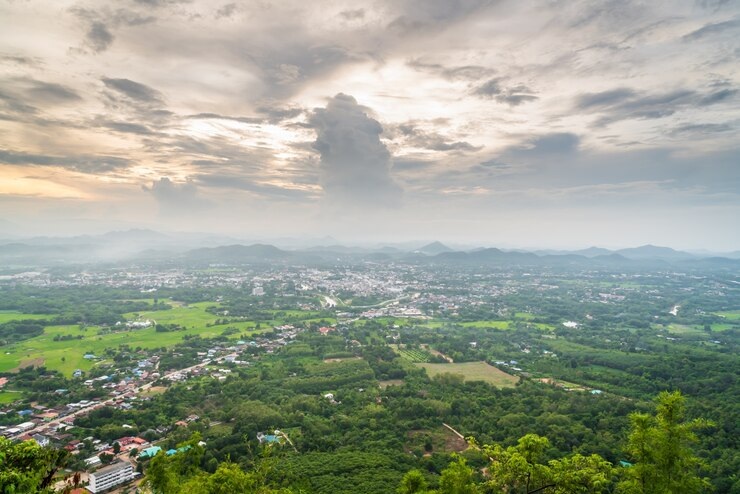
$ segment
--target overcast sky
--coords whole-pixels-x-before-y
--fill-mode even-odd
[[[15,234],[70,234],[142,227],[173,231],[217,232],[251,238],[329,234],[342,241],[440,240],[502,246],[541,247],[630,246],[650,243],[683,248],[740,250],[740,2],[723,0],[659,1],[394,0],[382,1],[191,1],[163,0],[69,1],[0,0],[0,230]]]

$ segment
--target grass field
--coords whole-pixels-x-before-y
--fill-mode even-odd
[[[0,391],[0,404],[6,404],[11,403],[16,400],[22,398],[22,393],[14,391]]]
[[[0,311],[0,324],[11,321],[22,320],[35,320],[50,319],[54,317],[53,315],[37,314],[28,314],[16,311]]]
[[[459,374],[463,375],[466,381],[474,381],[479,380],[487,382],[498,387],[513,387],[519,380],[519,378],[506,373],[484,362],[468,362],[464,363],[444,364],[419,363],[415,364],[426,369],[427,373],[430,377],[445,373]]]
[[[724,318],[729,321],[740,321],[740,310],[736,310],[734,311],[718,312],[714,314]]]
[[[171,346],[182,341],[185,335],[199,335],[203,337],[214,337],[220,335],[227,327],[232,326],[245,333],[255,333],[271,329],[271,324],[262,322],[261,330],[255,330],[256,322],[246,321],[227,325],[207,326],[214,323],[218,316],[208,313],[205,309],[216,304],[206,302],[177,307],[164,311],[154,311],[126,314],[127,319],[155,319],[158,323],[177,324],[187,328],[183,331],[157,333],[154,327],[130,331],[102,334],[99,327],[89,327],[82,329],[76,325],[46,327],[44,334],[3,348],[0,357],[0,372],[8,371],[30,364],[39,365],[43,363],[47,368],[59,371],[69,377],[75,369],[89,370],[96,362],[82,358],[84,354],[89,352],[101,357],[106,348],[116,348],[120,345],[126,344],[132,347],[150,348]],[[83,336],[80,340],[53,341],[56,335]],[[277,325],[282,321],[274,321]]]
[[[506,330],[511,328],[509,321],[487,321],[480,321],[466,322],[460,323],[461,326],[467,327],[480,328],[480,329],[491,328]]]
[[[701,328],[693,326],[678,324],[669,324],[666,328],[670,333],[677,334],[699,334],[704,332]]]

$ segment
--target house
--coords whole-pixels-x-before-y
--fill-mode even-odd
[[[89,484],[87,488],[91,493],[95,494],[132,480],[136,477],[133,467],[129,462],[120,462],[103,468],[89,475]]]
[[[145,459],[154,457],[158,453],[162,450],[162,448],[158,446],[154,446],[147,448],[142,451],[141,452],[138,457],[138,459]]]
[[[33,440],[42,447],[47,447],[50,443],[50,439],[47,437],[43,435],[39,434],[34,434],[32,437]]]
[[[257,438],[261,445],[262,444],[271,444],[278,443],[280,442],[280,438],[276,435],[267,435],[261,432],[257,432]]]

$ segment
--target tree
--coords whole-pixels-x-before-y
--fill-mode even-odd
[[[709,480],[700,476],[700,471],[704,464],[691,450],[691,445],[697,441],[695,431],[710,425],[707,420],[695,419],[689,422],[685,421],[685,400],[681,393],[677,392],[662,392],[658,396],[655,416],[634,412],[630,417],[630,431],[628,439],[627,451],[636,463],[624,471],[624,479],[618,484],[618,492],[626,494],[689,494],[707,492],[712,489]]]
[[[397,490],[398,494],[420,494],[426,492],[427,488],[427,483],[421,471],[414,469],[405,474],[398,489]]]
[[[113,443],[113,451],[115,455],[119,454],[121,450],[121,446],[119,442],[117,441]]]
[[[467,466],[465,459],[458,456],[456,461],[452,462],[448,467],[441,472],[440,485],[439,494],[476,494],[478,491],[477,487],[473,480],[473,469]]]
[[[65,465],[69,457],[68,452],[61,450],[41,447],[34,441],[26,441],[15,443],[3,437],[0,437],[0,492],[4,494],[33,492],[38,493],[53,492],[51,485],[56,472]]]
[[[517,445],[505,449],[499,445],[482,447],[491,460],[489,487],[510,493],[532,494],[541,492],[551,494],[581,494],[606,492],[612,485],[614,471],[611,464],[598,455],[585,456],[578,454],[556,460],[550,460],[546,465],[543,461],[545,451],[551,446],[548,439],[535,434],[527,434],[518,440]]]

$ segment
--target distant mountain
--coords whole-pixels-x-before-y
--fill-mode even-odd
[[[184,258],[195,261],[220,262],[226,263],[233,262],[249,262],[284,259],[291,257],[291,253],[282,250],[274,246],[265,244],[255,244],[250,246],[238,245],[233,245],[209,248],[202,248],[189,251],[184,254]]]
[[[445,245],[438,241],[435,241],[420,248],[415,251],[428,255],[432,256],[447,252],[452,252],[453,250]]]
[[[678,251],[670,248],[651,245],[645,245],[640,247],[621,249],[615,252],[629,259],[637,260],[654,259],[659,259],[671,261],[693,259],[696,257],[686,252]]]
[[[608,256],[614,253],[613,251],[603,248],[593,246],[586,249],[583,249],[570,252],[573,254],[591,258],[599,256]]]

